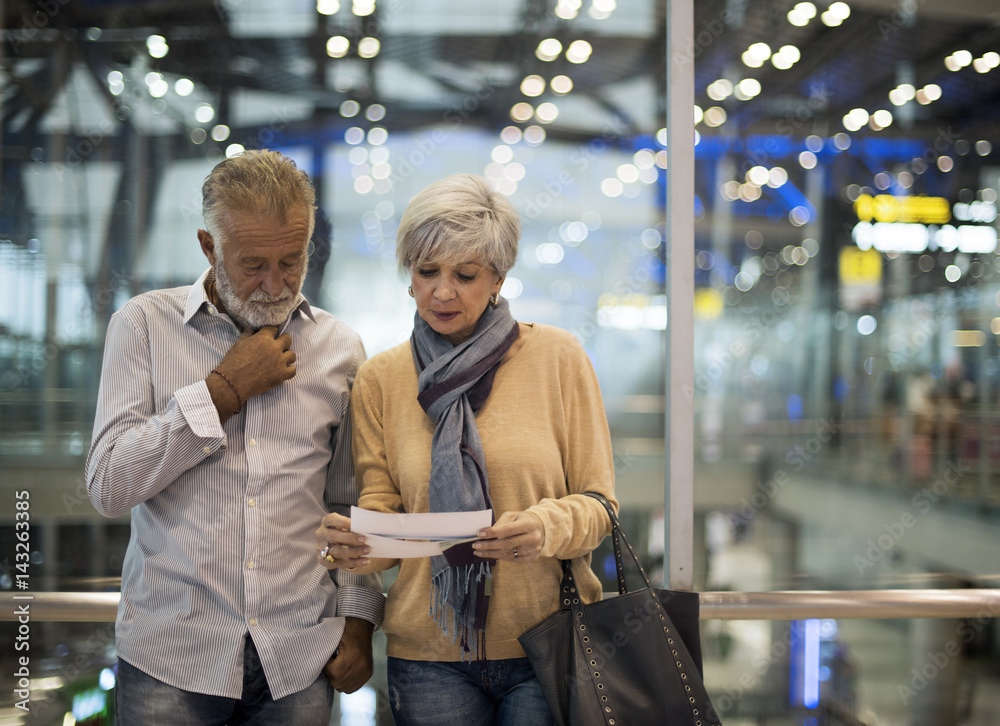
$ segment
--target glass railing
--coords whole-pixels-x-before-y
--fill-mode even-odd
[[[1000,721],[1000,702],[990,641],[993,618],[1000,610],[1000,589],[924,589],[910,590],[738,592],[700,592],[705,682],[724,724],[795,724],[799,726],[870,726],[874,724],[991,724]],[[93,724],[111,723],[114,653],[114,621],[119,595],[112,592],[0,592],[0,628],[12,630],[12,638],[44,643],[44,650],[33,647],[20,695],[27,693],[33,713],[30,722],[14,703],[0,703],[0,723]],[[330,724],[392,724],[386,706],[382,636],[376,634],[376,672],[368,686],[354,697],[339,697]]]

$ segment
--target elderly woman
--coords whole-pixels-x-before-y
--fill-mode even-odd
[[[362,508],[383,512],[448,512],[493,509],[495,524],[482,530],[475,542],[452,547],[439,556],[397,560],[368,558],[363,536],[350,532],[350,520],[336,513],[326,516],[316,534],[321,560],[330,569],[384,570],[399,564],[399,574],[389,590],[385,622],[390,702],[396,725],[549,724],[552,718],[517,636],[557,609],[562,559],[570,559],[585,602],[601,599],[601,585],[590,568],[590,554],[611,528],[601,503],[580,493],[595,490],[614,502],[612,450],[598,383],[590,361],[573,335],[555,327],[515,321],[499,291],[516,258],[521,223],[509,202],[478,175],[456,175],[429,186],[411,201],[398,226],[397,259],[409,273],[416,312],[411,340],[374,357],[361,366],[352,391],[353,445]]]

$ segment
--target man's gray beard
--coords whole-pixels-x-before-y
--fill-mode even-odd
[[[227,314],[243,329],[256,330],[266,326],[280,326],[301,301],[301,295],[294,292],[286,284],[282,295],[277,298],[272,297],[259,287],[251,293],[246,302],[241,301],[234,291],[224,265],[221,255],[217,255],[217,263],[215,267],[216,291]],[[256,304],[255,303],[282,302],[275,307]]]

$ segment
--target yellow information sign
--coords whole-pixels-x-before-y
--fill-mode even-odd
[[[854,202],[854,209],[860,221],[871,222],[892,222],[929,224],[945,224],[951,220],[951,208],[947,199],[942,197],[912,196],[899,197],[886,194],[872,195],[863,194]]]
[[[881,283],[882,275],[882,255],[874,249],[863,250],[852,247],[844,247],[840,249],[839,264],[839,273],[841,284],[845,286],[876,286]]]

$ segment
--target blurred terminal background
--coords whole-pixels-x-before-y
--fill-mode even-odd
[[[395,227],[410,197],[432,181],[457,172],[484,173],[511,199],[525,221],[520,257],[503,288],[516,318],[560,325],[578,336],[597,368],[612,434],[623,523],[653,574],[662,578],[665,457],[666,266],[668,244],[694,246],[694,342],[694,382],[688,396],[695,426],[693,559],[698,590],[996,588],[1000,577],[1000,257],[997,250],[997,195],[1000,184],[1000,5],[994,0],[697,0],[689,41],[674,60],[694,67],[694,168],[667,169],[667,39],[672,5],[652,0],[39,0],[4,0],[0,55],[0,591],[16,587],[14,492],[30,490],[32,591],[117,591],[130,523],[100,518],[87,501],[84,478],[107,321],[126,299],[145,290],[191,284],[207,265],[197,246],[201,182],[215,163],[246,148],[275,147],[296,160],[318,187],[319,211],[305,293],[360,332],[370,356],[408,338],[414,309],[394,260]],[[725,724],[993,725],[1000,722],[1000,649],[994,620],[998,607],[973,620],[703,621],[707,683]],[[12,686],[0,692],[0,724],[109,724],[114,679],[112,623],[32,624],[32,710],[17,709]],[[379,669],[369,688],[338,702],[331,724],[388,724]],[[669,184],[695,188],[694,238],[669,240],[666,201]],[[0,622],[0,683],[14,673],[16,623]],[[614,573],[603,546],[594,561],[602,577]]]

